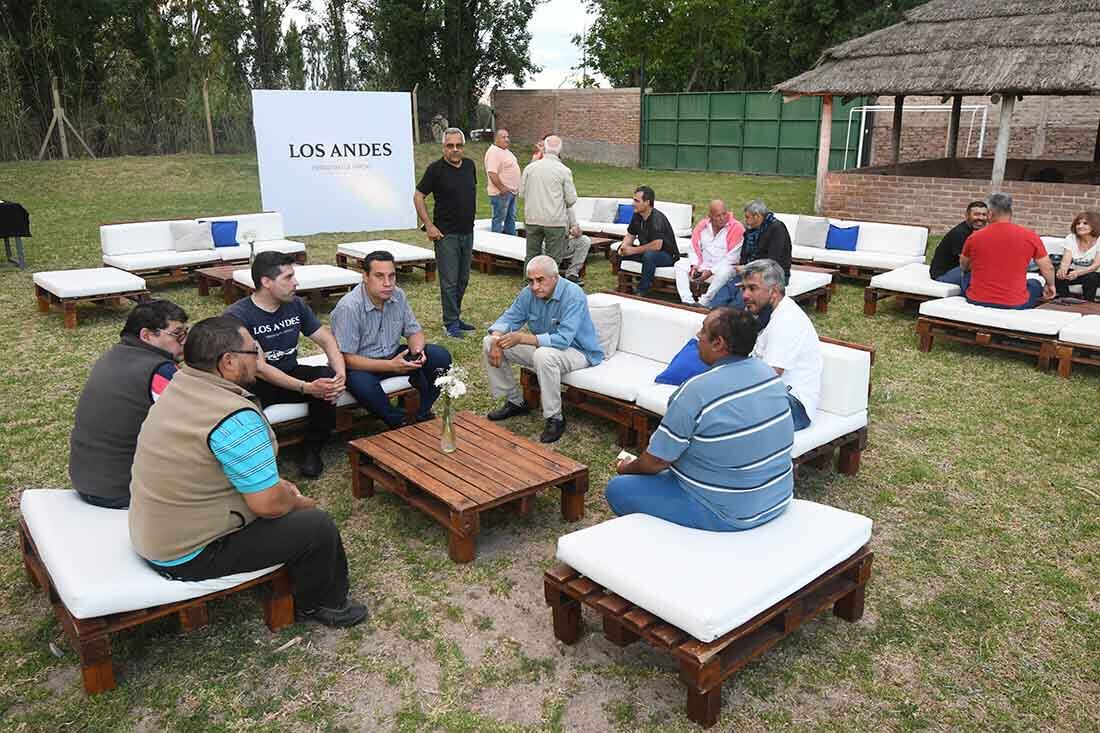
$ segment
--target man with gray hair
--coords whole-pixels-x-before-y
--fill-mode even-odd
[[[745,306],[741,285],[741,278],[746,265],[756,260],[767,259],[774,261],[781,267],[786,282],[790,279],[790,273],[792,254],[792,244],[790,234],[783,222],[774,216],[765,203],[759,199],[753,199],[744,206],[744,214],[746,230],[740,253],[740,261],[734,269],[734,277],[711,298],[710,308],[725,306],[741,309]]]
[[[461,320],[461,305],[468,284],[472,253],[477,178],[474,162],[464,156],[465,135],[459,128],[446,128],[443,137],[443,156],[427,167],[414,193],[414,206],[429,239],[434,243],[439,281],[443,324],[448,336],[462,339],[464,331],[474,330],[473,326]],[[433,216],[429,217],[425,201],[427,195],[434,195],[435,202]]]
[[[549,135],[544,142],[544,154],[542,158],[529,164],[522,173],[519,188],[519,196],[525,199],[524,219],[526,234],[526,262],[545,251],[559,266],[565,257],[566,231],[569,220],[567,212],[577,201],[577,194],[570,169],[559,158],[563,146],[561,138],[556,135]]]
[[[963,273],[962,290],[968,303],[1002,309],[1030,309],[1038,305],[1040,301],[1054,298],[1056,290],[1054,269],[1044,245],[1036,233],[1012,222],[1012,199],[1008,194],[996,193],[989,198],[989,213],[990,223],[967,238],[959,258],[959,265]],[[1027,269],[1034,259],[1045,281],[1045,286],[1038,281],[1028,278]]]
[[[745,308],[758,318],[763,328],[758,337],[752,354],[772,367],[786,385],[795,431],[809,427],[815,414],[820,396],[823,365],[818,336],[810,319],[796,303],[785,295],[785,277],[781,266],[772,259],[753,260],[742,267],[742,287],[744,295]]]
[[[559,277],[557,263],[549,256],[539,255],[532,258],[526,268],[529,285],[522,290],[511,305],[492,325],[484,340],[481,360],[493,395],[506,398],[505,403],[487,414],[489,420],[500,421],[529,411],[511,368],[512,363],[533,370],[538,380],[545,426],[540,439],[544,444],[558,441],[565,429],[565,420],[562,413],[561,382],[563,374],[602,363],[604,356],[587,304],[587,298],[579,286]]]
[[[488,178],[487,189],[492,211],[491,231],[515,236],[516,232],[515,220],[516,198],[518,191],[521,172],[516,156],[510,150],[510,135],[508,129],[500,128],[495,133],[494,142],[487,150],[484,159],[484,167]]]

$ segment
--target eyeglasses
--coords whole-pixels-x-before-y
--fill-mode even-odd
[[[180,343],[184,342],[188,336],[189,330],[188,328],[180,328],[180,329],[168,331],[163,331],[168,335]]]
[[[258,359],[261,354],[262,354],[262,350],[258,347],[252,350],[228,350],[222,353],[222,355],[227,354],[239,354],[250,355]],[[218,361],[222,357],[219,354]]]
[[[445,144],[444,147],[448,149],[463,149],[465,144],[459,143],[455,144]]]

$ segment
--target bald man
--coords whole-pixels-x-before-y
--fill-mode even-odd
[[[691,248],[688,258],[679,260],[674,264],[678,294],[684,304],[709,306],[714,297],[734,274],[736,265],[739,260],[744,233],[744,226],[727,211],[725,203],[718,198],[710,202],[707,216],[696,225],[691,236]],[[708,287],[697,303],[691,288],[692,283],[707,283]]]
[[[550,135],[544,141],[544,154],[542,158],[529,164],[522,172],[518,196],[525,199],[524,221],[526,233],[526,252],[525,265],[534,257],[544,253],[554,259],[560,267],[565,255],[568,215],[567,210],[577,202],[577,195],[571,171],[559,158],[564,144],[558,135]]]
[[[516,235],[515,215],[516,203],[521,172],[516,156],[510,150],[510,136],[508,130],[501,128],[496,131],[493,143],[485,153],[484,164],[487,176],[487,189],[492,211],[491,231],[511,235]]]

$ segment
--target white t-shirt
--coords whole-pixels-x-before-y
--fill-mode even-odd
[[[727,250],[727,236],[728,224],[717,232],[713,232],[713,223],[708,223],[702,230],[700,234],[700,248],[702,256],[702,263],[695,263],[703,269],[712,269],[722,265],[731,266],[738,261],[741,245],[737,245],[731,250]],[[694,248],[692,252],[694,260]]]
[[[1079,249],[1079,244],[1076,235],[1071,233],[1067,236],[1063,242],[1063,257],[1069,256],[1072,259],[1073,269],[1083,269],[1089,267],[1093,262],[1100,247],[1100,239],[1096,240],[1090,248],[1082,253]]]
[[[802,404],[809,418],[813,420],[819,403],[823,365],[819,340],[812,323],[800,306],[788,297],[784,296],[773,311],[767,326],[758,336],[752,355],[759,358],[772,367],[784,369],[781,379],[789,387],[791,392]]]

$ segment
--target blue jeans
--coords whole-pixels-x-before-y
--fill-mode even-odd
[[[1029,296],[1027,301],[1020,305],[1012,306],[1000,304],[988,303],[973,300],[967,297],[967,302],[976,305],[1001,309],[1009,309],[1022,310],[1035,308],[1039,303],[1043,292],[1044,286],[1042,282],[1029,278],[1026,283]],[[964,282],[969,286],[969,277],[964,277]],[[964,295],[967,289],[964,288]]]
[[[938,282],[957,285],[961,288],[963,283],[964,274],[960,267],[956,266],[934,279]]]
[[[787,396],[789,403],[795,432],[809,427],[811,421],[802,403],[788,390]]]
[[[612,511],[619,516],[635,513],[648,514],[682,526],[709,531],[737,531],[737,527],[732,526],[709,509],[683,488],[671,471],[666,470],[654,475],[632,474],[614,476],[607,484],[605,496]]]
[[[492,211],[492,221],[491,228],[493,232],[516,236],[515,218],[516,202],[516,196],[510,192],[489,197]]]
[[[388,426],[395,427],[402,423],[404,416],[402,411],[395,408],[381,386],[381,382],[390,377],[402,375],[395,372],[373,372],[347,369],[347,390],[355,397],[359,404],[384,420]],[[440,394],[440,389],[434,385],[438,370],[446,370],[451,364],[451,356],[445,348],[434,344],[425,344],[426,362],[421,368],[407,374],[411,385],[419,392],[420,400],[418,418],[427,417]]]
[[[712,309],[720,307],[727,307],[738,310],[744,310],[744,300],[740,276],[734,276],[719,290],[711,301],[709,307]]]
[[[655,270],[659,267],[670,267],[675,263],[675,259],[668,253],[662,250],[651,251],[623,257],[624,260],[638,261],[642,263],[641,280],[637,288],[637,294],[641,296],[646,295],[652,286],[655,275]]]

